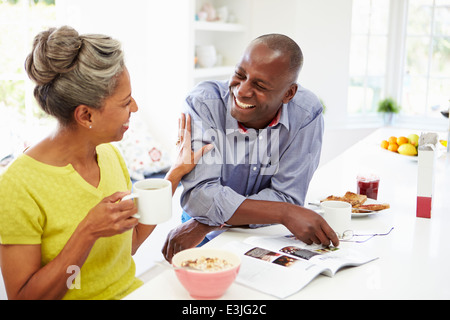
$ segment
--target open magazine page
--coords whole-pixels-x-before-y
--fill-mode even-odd
[[[271,295],[281,298],[285,298],[300,290],[325,269],[302,259],[295,259],[283,254],[274,252],[245,243],[236,241],[226,245],[226,249],[230,250],[241,255],[242,260],[241,265],[236,281],[241,284]]]
[[[242,258],[242,264],[236,280],[239,283],[280,298],[285,298],[300,290],[319,274],[330,276],[334,275],[339,269],[345,266],[357,266],[375,259],[377,257],[367,257],[347,248],[324,247],[320,245],[307,245],[291,236],[279,236],[275,237],[251,237],[242,242],[233,242],[228,244],[226,248],[240,254]]]
[[[327,268],[322,274],[329,276],[333,276],[340,268],[350,266],[358,266],[378,258],[373,256],[368,256],[361,252],[347,247],[325,247],[322,245],[315,245],[317,244],[308,245],[297,239],[292,235],[285,235],[287,236],[265,237],[251,237],[246,239],[245,242],[249,244],[261,247],[277,252],[281,252],[296,258],[299,258],[307,260],[312,263]]]

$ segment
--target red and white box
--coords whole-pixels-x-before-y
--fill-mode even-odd
[[[432,143],[419,143],[418,154],[418,168],[417,203],[416,216],[422,218],[431,218],[432,204],[432,200],[434,188],[434,182],[436,158],[437,153],[436,148],[437,135],[428,133],[427,135],[427,139],[421,136],[420,140],[427,140]]]

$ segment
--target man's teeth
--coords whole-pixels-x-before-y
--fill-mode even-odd
[[[236,99],[236,104],[241,108],[245,109],[254,107],[254,105],[244,104],[246,103],[240,102],[236,97],[235,101]]]

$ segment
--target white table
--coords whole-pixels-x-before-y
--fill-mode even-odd
[[[417,174],[417,162],[381,149],[380,142],[390,136],[408,135],[413,130],[403,130],[386,127],[376,131],[318,169],[311,182],[306,201],[313,201],[332,194],[341,196],[347,191],[356,191],[356,174],[365,168],[379,174],[381,178],[378,201],[390,203],[391,208],[374,215],[352,219],[352,229],[356,231],[385,232],[394,227],[393,231],[387,236],[373,238],[365,243],[341,243],[341,246],[352,246],[362,251],[376,254],[379,259],[358,267],[342,269],[332,278],[320,275],[300,291],[287,299],[450,299],[450,242],[446,235],[450,230],[450,167],[445,154],[437,160],[435,175],[435,192],[433,198],[432,219],[416,218]],[[153,278],[125,299],[192,299],[187,292],[178,281],[173,271],[156,265],[153,271]],[[282,225],[253,230],[238,228],[228,230],[206,245],[221,247],[229,241],[242,239],[255,234],[277,234],[286,230]],[[234,283],[222,298],[232,300],[263,299],[276,299],[274,297]],[[447,135],[442,132],[441,137],[446,139]]]

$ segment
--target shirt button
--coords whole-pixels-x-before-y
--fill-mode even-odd
[[[259,137],[259,140],[262,140],[263,138],[263,136],[261,134]]]

